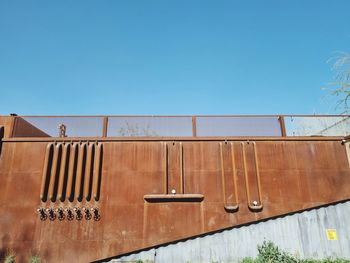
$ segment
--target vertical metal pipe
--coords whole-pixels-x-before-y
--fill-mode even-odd
[[[259,199],[260,199],[259,201],[261,205],[261,208],[263,204],[262,203],[262,194],[261,185],[260,174],[259,170],[258,157],[256,144],[257,143],[253,142],[254,156],[255,162],[255,166],[257,181],[258,189]]]
[[[54,202],[56,199],[56,194],[55,189],[57,189],[58,173],[57,169],[60,165],[59,160],[61,159],[62,149],[62,145],[63,144],[59,143],[54,147],[53,159],[51,173],[50,177],[49,190],[49,199]]]
[[[262,201],[260,181],[260,177],[258,167],[257,158],[257,154],[255,144],[255,142],[251,143],[253,144],[254,156],[254,160],[256,171],[257,186],[258,190],[259,199],[260,199],[258,203],[254,205],[252,201],[250,196],[249,183],[247,168],[246,160],[245,143],[243,142],[241,143],[242,147],[243,161],[244,167],[244,171],[246,187],[246,190],[248,202],[248,207],[253,211],[257,211],[261,209],[262,209],[263,205],[262,206]]]
[[[84,169],[84,160],[86,149],[86,143],[81,143],[81,145],[79,147],[78,160],[76,178],[75,189],[75,193],[77,197],[78,201],[82,201],[83,189],[82,180],[84,180],[84,173],[83,175]]]
[[[92,172],[91,168],[93,159],[94,150],[95,148],[94,143],[90,143],[87,150],[87,155],[85,172],[84,189],[84,196],[88,202],[89,201],[90,201],[91,196],[92,182],[92,177],[91,179]]]
[[[180,191],[183,195],[185,193],[184,184],[184,169],[183,165],[184,167],[183,160],[183,145],[181,141],[179,145],[180,147],[180,155],[179,153],[180,157]]]
[[[48,186],[50,178],[51,170],[52,157],[53,147],[54,147],[53,143],[49,143],[46,148],[45,155],[43,170],[41,185],[40,196],[41,201],[44,201],[44,203],[47,199]]]
[[[60,169],[59,180],[58,189],[57,193],[58,193],[57,199],[64,201],[65,195],[63,191],[64,191],[64,180],[66,176],[66,170],[68,163],[68,158],[70,155],[70,144],[66,144],[63,146],[62,153],[61,164]],[[67,187],[66,190],[67,192]]]
[[[232,160],[231,158],[232,164],[232,173],[234,185],[234,189],[235,193],[234,192],[235,198],[235,200],[237,208],[238,208],[239,204],[238,197],[237,180],[236,162],[235,159],[234,151],[234,147],[233,142],[230,143],[231,147],[231,154]]]
[[[102,168],[101,170],[102,163],[103,145],[100,143],[96,145],[95,150],[94,168],[93,181],[93,192],[95,201],[99,201],[101,179]]]
[[[243,142],[241,142],[242,150],[242,157],[243,161],[244,173],[246,189],[247,198],[248,202],[248,206],[250,206],[251,202],[249,186],[249,181],[247,169],[246,157],[245,148],[245,143]]]
[[[237,192],[236,179],[236,173],[235,169],[234,156],[232,142],[231,145],[231,151],[232,159],[231,157],[232,166],[232,170],[234,189],[233,188],[234,194],[233,192],[235,200],[233,204],[228,204],[227,200],[226,191],[226,187],[224,165],[224,161],[223,146],[221,142],[220,144],[220,152],[221,166],[222,184],[224,200],[224,206],[225,210],[229,212],[233,212],[237,210],[238,208]]]
[[[165,141],[163,144],[164,160],[163,158],[164,166],[164,194],[168,194],[168,149],[167,144]]]
[[[74,186],[75,180],[75,178],[74,178],[76,174],[75,165],[77,161],[77,153],[78,155],[79,146],[77,143],[73,143],[75,144],[72,144],[71,149],[69,162],[68,171],[67,188],[66,192],[68,193],[66,195],[69,200],[72,201],[74,200],[74,195],[75,195],[74,191],[75,185]]]
[[[281,133],[282,137],[286,137],[286,132],[285,121],[284,116],[280,115],[279,118],[280,125],[281,129]]]
[[[192,131],[193,137],[197,137],[197,127],[196,120],[196,116],[192,116]]]
[[[223,149],[222,142],[219,143],[220,149],[220,164],[221,172],[222,186],[223,196],[224,204],[226,207],[226,187],[225,183],[224,166],[223,153]]]
[[[103,137],[107,137],[108,129],[108,117],[106,116],[104,116],[103,123],[103,128],[102,135]]]

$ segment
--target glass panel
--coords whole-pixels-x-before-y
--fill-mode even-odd
[[[230,136],[281,136],[281,131],[280,124],[278,116],[269,117],[247,116],[233,116],[217,117],[211,116],[213,117],[197,117],[197,136],[202,137]]]
[[[108,117],[108,131],[107,133],[109,137],[192,137],[192,117]]]
[[[350,116],[320,116],[322,117],[314,116],[304,117],[294,116],[289,117],[285,117],[285,121],[287,136],[343,136],[350,135]]]
[[[103,128],[103,117],[56,117],[17,117],[16,121],[16,125],[14,131],[14,137],[60,137],[60,131],[59,127],[63,125],[65,126],[66,132],[65,130],[66,137],[101,137]]]

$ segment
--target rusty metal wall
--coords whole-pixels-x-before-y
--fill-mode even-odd
[[[265,239],[267,241],[272,241],[280,248],[300,258],[315,258],[320,259],[330,257],[337,257],[350,259],[350,222],[349,218],[350,210],[350,201],[341,203],[273,219],[227,230],[221,232],[179,242],[172,244],[151,249],[106,261],[107,262],[134,262],[141,260],[151,262],[183,263],[188,262],[196,263],[203,262],[239,262],[245,257],[256,257],[257,253],[257,245],[261,245]],[[327,235],[327,229],[335,229],[337,234],[337,240],[328,240]]]
[[[15,118],[8,116],[1,116],[0,114],[0,126],[3,126],[4,128],[4,137],[7,138],[11,136],[13,125],[13,119]]]
[[[127,140],[90,138],[83,140],[79,139],[35,138],[14,139],[6,137],[1,142],[0,171],[0,255],[10,248],[17,253],[19,262],[25,262],[31,253],[36,253],[49,262],[87,262],[112,257],[137,250],[202,234],[335,202],[350,198],[350,170],[345,147],[340,138],[305,138],[291,140],[287,138],[261,138],[255,141],[244,139],[218,139],[186,140],[167,138],[155,140]],[[101,156],[95,154],[101,145]],[[97,191],[100,198],[93,197]]]

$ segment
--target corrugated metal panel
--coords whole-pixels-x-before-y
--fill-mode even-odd
[[[112,260],[111,262],[132,262],[137,260],[173,263],[188,262],[238,262],[243,258],[249,256],[254,258],[257,254],[257,245],[262,243],[265,240],[271,240],[282,249],[302,258],[311,258],[339,257],[350,259],[350,201],[347,202],[311,210],[270,220],[236,228],[205,236],[196,238],[149,250]],[[336,229],[338,240],[327,240],[326,229]]]

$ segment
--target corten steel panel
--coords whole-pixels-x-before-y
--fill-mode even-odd
[[[151,249],[144,250],[117,258],[111,261],[107,260],[109,263],[132,262],[139,260],[143,262],[165,262],[170,263],[189,262],[193,263],[210,262],[241,262],[244,257],[257,257],[258,250],[255,248],[266,240],[271,240],[281,249],[301,258],[312,258],[323,259],[328,257],[350,259],[350,241],[348,237],[350,236],[350,227],[348,223],[350,211],[350,201],[347,201],[321,207],[281,217],[250,224],[243,227],[237,227],[216,233],[182,241],[164,245]],[[336,229],[338,238],[338,241],[329,241],[327,238],[326,229]]]
[[[11,136],[12,130],[12,125],[14,117],[6,116],[0,116],[0,126],[3,126],[4,128],[4,138],[9,138]]]
[[[350,171],[345,148],[341,141],[260,141],[253,142],[239,141],[204,141],[166,141],[115,141],[103,142],[102,166],[100,196],[99,200],[82,198],[81,203],[75,198],[70,200],[66,197],[63,202],[56,197],[43,203],[40,199],[40,193],[47,142],[18,142],[4,141],[0,158],[0,247],[2,254],[8,249],[15,251],[19,262],[25,262],[31,253],[35,253],[48,262],[86,262],[115,256],[136,250],[258,220],[272,217],[350,198]],[[89,220],[41,220],[36,210],[40,208],[99,207],[101,217],[99,221]],[[77,168],[83,177],[96,176],[87,170],[92,161],[88,149]],[[169,194],[176,187],[176,195],[171,199],[144,199],[144,195],[160,195]],[[255,211],[248,207],[247,189],[250,195],[250,201],[256,201],[263,206],[261,210]],[[182,197],[189,194],[202,194],[204,198],[187,199]],[[90,188],[85,184],[81,183],[80,194]],[[238,205],[237,209],[225,209],[225,204],[232,207]],[[56,170],[62,166],[57,163]],[[97,143],[93,141],[85,144]]]
[[[12,136],[15,137],[49,137],[51,136],[38,128],[27,121],[20,117],[16,117],[15,116],[14,121]]]

